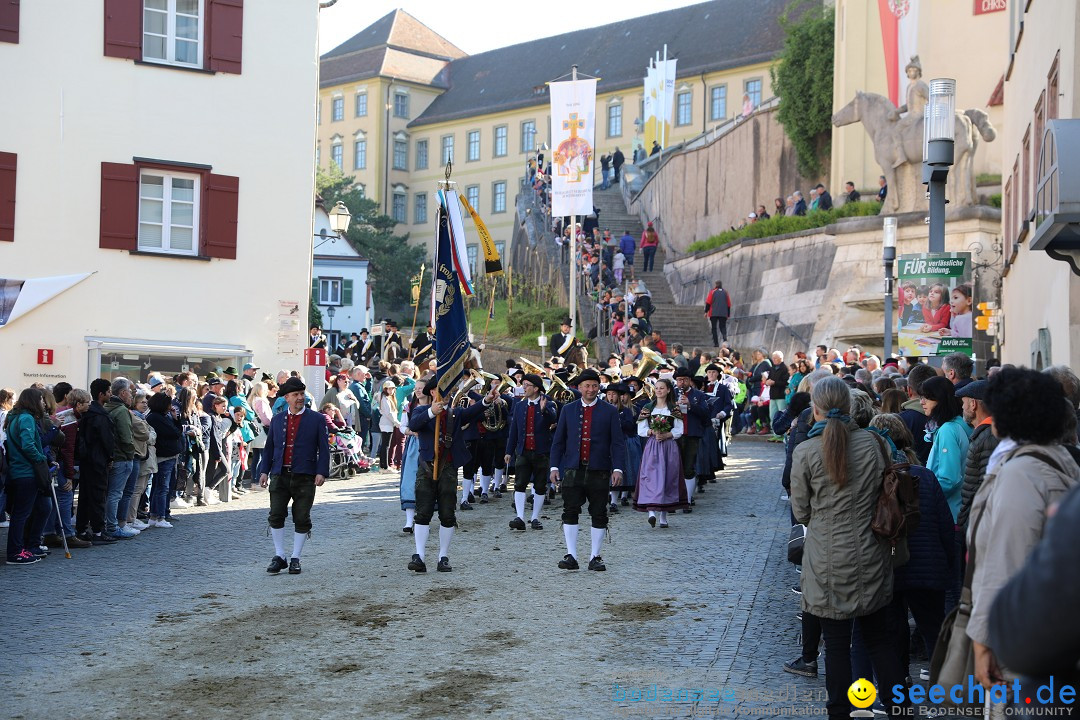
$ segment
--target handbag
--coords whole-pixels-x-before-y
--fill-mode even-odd
[[[791,528],[787,545],[787,553],[788,561],[797,565],[802,565],[806,533],[806,526],[801,524],[795,524]]]

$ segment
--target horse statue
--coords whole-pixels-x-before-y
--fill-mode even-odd
[[[861,121],[874,146],[875,159],[880,166],[889,188],[883,213],[908,212],[926,208],[925,192],[922,188],[922,174],[923,118],[902,126],[896,106],[886,97],[873,93],[858,91],[854,99],[832,116],[833,126],[841,127]],[[953,206],[974,205],[977,201],[974,167],[974,154],[980,137],[987,142],[995,139],[996,133],[986,113],[976,108],[956,113],[954,141],[954,169],[949,175],[947,191]]]

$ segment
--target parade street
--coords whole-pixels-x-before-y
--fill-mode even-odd
[[[451,553],[453,573],[412,574],[405,569],[414,541],[402,532],[396,475],[372,474],[323,486],[313,509],[314,531],[300,576],[270,576],[263,570],[273,548],[266,534],[267,494],[256,491],[230,504],[184,511],[173,530],[155,529],[113,546],[74,551],[71,561],[59,550],[32,571],[6,567],[0,601],[8,611],[4,675],[9,681],[3,714],[12,717],[468,717],[762,717],[779,711],[803,717],[823,710],[824,684],[782,673],[782,660],[798,653],[797,598],[790,589],[797,577],[783,555],[789,523],[778,480],[784,446],[740,438],[734,444],[728,470],[699,498],[693,514],[673,514],[670,529],[649,528],[644,514],[620,507],[603,550],[608,572],[560,571],[555,565],[564,552],[557,508],[544,507],[544,531],[511,532],[509,496],[460,515],[460,533]],[[702,691],[700,702],[631,701],[654,686],[659,694]]]

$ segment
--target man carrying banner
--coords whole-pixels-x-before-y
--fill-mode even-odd
[[[620,466],[626,459],[626,446],[617,408],[598,398],[601,377],[594,371],[588,368],[574,379],[582,396],[562,408],[552,443],[550,458],[550,480],[557,488],[561,483],[564,502],[562,517],[567,553],[559,563],[561,569],[579,569],[577,554],[578,519],[583,504],[588,501],[592,527],[589,570],[604,571],[606,567],[600,555],[600,549],[608,521],[608,495],[610,487],[621,485],[623,472]]]

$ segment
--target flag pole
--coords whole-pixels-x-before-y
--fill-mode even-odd
[[[418,288],[417,296],[414,309],[414,315],[411,332],[412,340],[415,340],[416,336],[415,330],[422,290],[422,283],[425,270],[424,264],[422,263],[420,273],[420,282]]]
[[[491,288],[487,319],[485,325],[485,329],[483,343],[486,344],[488,336],[489,327],[493,314],[493,309],[495,297],[495,291],[498,281],[497,276],[493,282]]]
[[[570,280],[569,315],[571,322],[571,336],[576,337],[577,326],[576,322],[577,314],[577,286],[578,282],[577,265],[577,245],[576,234],[577,216],[572,213],[570,223],[571,230],[570,247],[570,265],[569,272]],[[571,79],[576,82],[578,65],[572,65]]]

